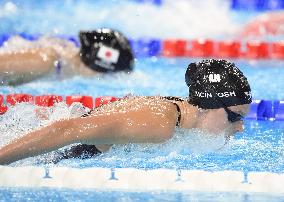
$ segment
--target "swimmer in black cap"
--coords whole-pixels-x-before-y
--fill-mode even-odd
[[[196,128],[211,134],[218,135],[225,134],[227,138],[238,132],[243,131],[243,119],[248,112],[251,101],[251,95],[249,83],[246,78],[238,68],[232,63],[222,60],[205,60],[205,61],[190,64],[186,72],[185,77],[186,82],[189,87],[189,100],[173,97],[129,97],[95,109],[89,114],[82,117],[56,121],[50,125],[39,129],[23,136],[0,149],[0,164],[7,164],[24,158],[33,156],[55,150],[73,143],[80,143],[84,145],[71,150],[63,155],[63,158],[76,157],[74,153],[78,154],[83,153],[95,154],[98,151],[105,151],[113,144],[142,143],[162,143],[173,137],[177,128],[186,129]]]
[[[93,31],[80,31],[79,36],[81,45],[79,50],[73,42],[59,38],[45,37],[39,39],[39,40],[31,42],[18,37],[13,38],[7,42],[4,48],[0,49],[0,80],[1,84],[19,84],[33,80],[46,75],[55,73],[65,78],[75,75],[91,76],[97,73],[122,72],[120,71],[129,72],[133,70],[134,58],[129,42],[123,34],[115,30],[107,29],[100,29]],[[17,47],[21,44],[20,48]]]
[[[250,86],[246,78],[243,74],[234,64],[224,60],[211,60],[207,60],[197,63],[191,63],[187,69],[185,76],[186,83],[189,88],[189,94],[188,103],[193,106],[205,111],[204,115],[209,119],[204,118],[205,122],[201,124],[206,126],[209,131],[218,132],[218,128],[224,128],[223,125],[226,125],[226,121],[222,122],[216,121],[217,125],[212,125],[205,120],[216,119],[218,120],[220,115],[224,112],[226,113],[228,121],[233,128],[229,128],[228,135],[232,134],[236,131],[242,131],[243,124],[241,120],[243,119],[248,108],[248,106],[251,102],[251,91]]]

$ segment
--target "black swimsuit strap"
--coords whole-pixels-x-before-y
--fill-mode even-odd
[[[172,103],[176,106],[178,114],[178,119],[176,123],[176,126],[180,126],[181,116],[181,111],[179,105],[175,103]]]
[[[178,114],[178,119],[176,125],[176,126],[180,126],[181,116],[181,110],[178,104],[174,102],[171,102],[176,106]],[[166,97],[162,97],[164,98],[171,101],[182,102],[186,101],[185,100],[181,98],[172,96],[164,96]]]
[[[94,110],[95,109],[91,109],[90,111],[82,115],[81,117],[86,117],[91,115],[91,114]]]
[[[177,101],[182,102],[186,100],[183,99],[178,97],[170,96],[164,96],[163,98],[167,99],[168,100]]]

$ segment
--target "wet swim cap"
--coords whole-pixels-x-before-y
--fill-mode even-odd
[[[109,29],[100,29],[93,31],[80,31],[79,35],[81,46],[80,53],[81,59],[85,65],[95,71],[102,72],[132,71],[134,62],[134,57],[130,45],[129,41],[123,35],[123,34],[117,31]]]
[[[246,78],[240,70],[236,67],[234,63],[231,63],[225,60],[218,60],[213,59],[209,60],[204,60],[198,63],[191,63],[188,67],[185,75],[185,79],[186,83],[189,88],[189,98],[188,102],[193,105],[203,109],[215,109],[219,108],[245,104],[251,103],[251,91],[250,86]]]

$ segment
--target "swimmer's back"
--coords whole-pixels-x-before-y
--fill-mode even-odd
[[[152,113],[162,113],[170,119],[174,118],[176,126],[179,126],[181,117],[180,108],[178,102],[183,102],[184,100],[180,98],[174,97],[127,97],[114,102],[107,105],[104,105],[91,111],[91,112],[83,115],[82,117],[95,116],[101,113],[101,112],[105,113],[109,110],[109,113],[126,113],[129,111],[134,111],[139,112],[137,116],[146,116],[146,113],[142,112],[152,111]],[[68,149],[64,151],[58,159],[79,158],[89,158],[100,154],[108,150],[112,145],[105,145],[79,144]]]

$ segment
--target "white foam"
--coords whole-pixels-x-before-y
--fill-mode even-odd
[[[81,116],[86,113],[89,109],[84,108],[81,103],[73,103],[69,108],[66,103],[60,102],[62,103],[57,103],[52,107],[40,107],[33,104],[27,103],[19,103],[14,106],[10,106],[9,110],[5,114],[0,117],[0,131],[1,135],[0,146],[1,147],[7,144],[11,141],[22,136],[30,131],[34,130],[52,123],[57,120]]]
[[[28,30],[32,33],[67,34],[73,33],[75,36],[78,30],[82,30],[93,29],[101,27],[109,27],[118,29],[125,33],[127,36],[136,37],[146,36],[163,38],[168,37],[180,37],[184,38],[205,37],[211,38],[217,36],[228,36],[236,31],[239,26],[234,20],[231,13],[229,1],[217,0],[180,0],[176,1],[168,0],[164,0],[161,7],[150,4],[139,4],[127,1],[97,1],[95,4],[91,1],[65,1],[61,11],[54,15],[54,11],[58,10],[58,5],[55,3],[51,4],[49,3],[43,4],[35,9],[29,7],[29,4],[17,7],[17,5],[3,7],[3,10],[12,17],[14,16],[19,18],[21,30]],[[33,9],[32,12],[26,13],[22,8]],[[35,19],[33,24],[30,23],[30,19]],[[20,16],[22,15],[24,16],[21,20]],[[5,7],[11,7],[11,10]]]
[[[4,6],[0,8],[0,17],[3,17],[10,16],[16,13],[18,9],[17,10],[17,6],[13,3],[9,1],[7,2],[3,5]]]
[[[136,37],[147,36],[164,38],[167,37],[182,37],[186,38],[197,37],[210,37],[222,34],[222,35],[232,33],[236,30],[237,26],[230,17],[230,11],[229,4],[223,1],[216,0],[210,1],[205,1],[181,0],[177,1],[165,0],[162,7],[158,7],[150,4],[142,4],[138,5],[134,3],[120,4],[117,6],[113,6],[106,9],[97,10],[95,19],[91,10],[86,10],[84,4],[79,4],[76,10],[75,16],[82,16],[81,22],[84,22],[83,26],[89,26],[87,21],[91,19],[99,23],[113,24],[116,26],[120,26],[131,36]],[[215,26],[218,24],[223,26]]]
[[[32,41],[27,40],[19,36],[14,36],[10,38],[6,41],[4,43],[0,50],[0,53],[13,52],[23,52],[27,50],[41,48],[51,48],[57,51],[58,55],[60,53],[61,58],[73,57],[75,55],[79,52],[79,50],[74,43],[68,40],[62,39],[55,37],[49,36],[45,35],[47,36],[43,36],[36,40]]]

